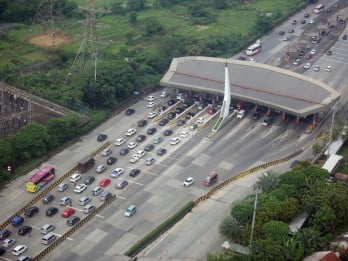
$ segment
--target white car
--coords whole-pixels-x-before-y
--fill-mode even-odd
[[[308,23],[311,24],[315,23],[314,22],[313,18],[312,20],[311,18]]]
[[[16,240],[11,238],[7,238],[3,240],[3,244],[2,244],[5,248],[9,248],[10,247],[16,243]]]
[[[243,119],[245,115],[246,111],[245,113],[245,110],[241,110],[239,111],[238,111],[237,115],[237,119]]]
[[[111,176],[115,178],[118,177],[124,173],[124,169],[122,168],[117,168],[113,170],[111,174]]]
[[[316,72],[318,72],[320,70],[320,66],[319,65],[315,65],[313,70]]]
[[[136,154],[132,156],[129,160],[130,163],[137,163],[135,162],[139,161],[140,157]]]
[[[148,108],[151,108],[155,106],[155,103],[153,102],[147,102],[149,103],[145,106]]]
[[[23,253],[28,249],[26,245],[18,245],[13,249],[12,253],[13,255],[18,256]]]
[[[194,178],[192,177],[188,177],[188,179],[187,177],[183,183],[183,186],[187,187],[191,186],[194,182]]]
[[[113,143],[117,146],[120,146],[125,143],[125,140],[121,138],[117,138],[119,139],[116,139],[115,143]]]
[[[79,194],[83,192],[85,189],[86,191],[87,185],[85,184],[79,184],[75,187],[74,192],[78,194]]]
[[[170,140],[170,144],[174,146],[178,144],[178,142],[179,144],[181,140],[179,139],[181,138],[176,137],[174,137]]]
[[[163,91],[160,96],[163,98],[167,97],[169,94],[165,91]]]
[[[311,63],[306,63],[304,66],[305,69],[309,69],[311,67]]]
[[[325,70],[327,72],[331,72],[331,70],[332,70],[330,65],[326,67]]]
[[[153,96],[149,96],[145,99],[149,102],[153,102],[155,99],[155,97]]]
[[[156,112],[152,111],[154,112],[149,112],[147,116],[150,120],[151,119],[157,116],[157,112]]]
[[[112,149],[111,148],[108,148],[104,149],[101,153],[101,155],[106,157],[107,156],[111,154],[112,153]]]
[[[138,157],[141,158],[147,153],[143,150],[139,150],[137,153]]]
[[[136,133],[136,129],[131,128],[126,131],[126,136],[131,136],[135,134]]]
[[[98,165],[96,169],[97,174],[98,173],[101,173],[107,169],[107,166],[103,164],[99,165]]]
[[[203,124],[204,122],[204,118],[202,117],[200,117],[197,121],[198,124]]]
[[[294,66],[298,66],[300,62],[300,59],[296,59],[293,63]]]
[[[130,149],[134,149],[133,148],[137,147],[137,143],[135,142],[130,142],[128,145],[129,150]]]
[[[78,173],[74,174],[70,177],[70,182],[76,182],[81,179],[81,174],[76,174]]]
[[[183,131],[180,136],[182,137],[180,138],[184,138],[188,137],[189,133],[187,131]]]
[[[315,49],[312,49],[310,52],[310,54],[315,55],[317,53]]]

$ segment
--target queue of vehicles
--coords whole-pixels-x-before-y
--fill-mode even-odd
[[[88,156],[79,161],[77,165],[77,169],[78,173],[74,173],[68,179],[57,186],[56,191],[59,193],[65,193],[70,187],[75,194],[81,194],[81,198],[76,203],[83,209],[79,209],[82,213],[89,214],[96,209],[97,205],[93,198],[99,197],[101,203],[111,197],[114,193],[104,190],[113,183],[112,179],[104,177],[101,179],[97,187],[93,188],[90,197],[89,194],[90,187],[95,182],[96,178],[92,175],[88,175],[95,168],[95,173],[101,174],[107,171],[109,166],[114,165],[117,161],[117,157],[113,156],[113,148],[109,147],[100,152],[101,158],[107,158],[106,164],[96,164],[96,160],[92,157]],[[71,206],[74,202],[74,197],[70,196],[65,196],[59,197],[55,193],[51,193],[44,196],[42,200],[43,207],[33,206],[26,211],[23,217],[16,217],[13,221],[13,225],[19,226],[18,234],[24,236],[32,233],[33,227],[25,224],[27,218],[31,218],[37,215],[44,206],[48,206],[42,213],[50,220],[55,218],[59,212],[61,217],[66,219],[66,226],[74,226],[82,219],[76,212],[77,208]],[[27,183],[27,190],[33,193],[38,191],[55,176],[55,168],[51,166],[45,166],[32,176]],[[163,136],[158,136],[154,138],[152,143],[146,145],[143,150],[139,150],[133,156],[137,161],[144,158],[145,165],[149,167],[157,161],[153,156],[146,157],[146,153],[153,150],[155,143],[159,144],[163,141],[163,137],[172,135],[173,131],[168,129],[163,132]],[[9,248],[13,247],[13,253],[20,255],[28,251],[28,245],[15,245],[18,240],[9,236],[13,233],[10,229],[0,230],[0,239],[6,240],[2,243]],[[134,145],[129,148],[122,148],[127,142],[125,138],[119,138],[115,140],[115,146],[120,148],[120,155],[126,155],[140,143],[147,139],[147,136],[140,134],[132,144],[132,140],[128,143]],[[54,232],[57,227],[48,221],[40,230],[48,231],[41,239],[42,244],[46,245],[52,243],[59,235]],[[128,180],[119,177],[125,172],[123,168],[117,167],[111,173],[110,178],[117,178],[114,186],[116,190],[121,190],[128,185]],[[124,217],[130,217],[136,213],[136,206],[132,205],[124,211]],[[137,177],[141,172],[141,168],[132,168],[128,175],[131,177]],[[131,138],[136,134],[137,130],[135,128],[131,128],[126,131],[125,136]],[[175,146],[182,140],[178,136],[169,140],[169,144]],[[163,156],[167,152],[166,148],[161,147],[154,153],[159,156]],[[109,138],[106,134],[101,133],[97,137],[97,141],[102,142]],[[154,127],[150,127],[147,132],[147,135],[153,135],[158,129]],[[138,127],[143,127],[147,125],[147,120],[142,120],[138,122]],[[132,115],[136,111],[130,108],[126,111],[126,115]],[[58,203],[63,209],[58,206],[51,205],[56,202],[56,196],[58,199]],[[181,114],[184,110],[179,109],[177,112]],[[187,137],[187,132],[184,130],[184,137]],[[169,101],[172,105],[177,102]],[[148,100],[155,100],[152,96]],[[167,96],[164,91],[163,96]]]

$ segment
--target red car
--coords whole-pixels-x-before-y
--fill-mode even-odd
[[[67,218],[74,214],[75,212],[76,211],[72,208],[69,207],[65,209],[62,214],[62,217]]]
[[[101,187],[105,187],[111,183],[111,180],[107,178],[104,178],[100,181],[99,186]]]
[[[203,185],[207,187],[210,186],[216,182],[218,178],[218,174],[214,171],[212,171],[208,176],[204,182],[203,181]]]

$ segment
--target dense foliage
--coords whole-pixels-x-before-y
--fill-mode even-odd
[[[158,17],[148,16],[141,18],[143,13],[150,9],[155,16],[155,9],[170,9],[174,13],[179,10],[178,16],[184,16],[188,24],[200,26],[213,25],[217,23],[221,10],[237,10],[250,3],[240,0],[229,1],[221,0],[189,1],[185,0],[158,0],[151,3],[145,0],[115,0],[104,6],[107,11],[98,14],[98,18],[106,17],[127,16],[130,24],[125,39],[125,44],[120,46],[117,53],[110,53],[101,45],[101,58],[98,62],[97,81],[94,81],[94,64],[91,58],[86,62],[90,68],[71,72],[70,68],[75,58],[75,51],[68,48],[59,48],[45,51],[49,60],[46,64],[36,65],[28,68],[28,64],[17,62],[0,66],[0,78],[12,84],[31,91],[31,92],[77,111],[83,108],[112,110],[117,105],[118,101],[130,96],[136,90],[149,88],[158,85],[160,79],[168,68],[170,62],[173,57],[190,55],[207,56],[221,56],[230,55],[237,52],[269,30],[288,14],[277,11],[267,16],[265,12],[259,12],[256,18],[255,25],[247,32],[243,34],[235,32],[226,33],[222,31],[212,37],[203,37],[193,36],[189,33],[184,35],[168,29]],[[39,5],[46,1],[0,0],[0,20],[22,23],[30,23],[39,9]],[[81,19],[83,13],[72,0],[54,1],[54,11],[61,10],[66,18]],[[297,7],[299,0],[292,0],[289,8]],[[66,78],[69,73],[75,77],[67,82]],[[150,49],[154,43],[156,47],[155,51]],[[3,34],[8,41],[12,41],[7,35]]]
[[[12,178],[13,174],[17,174],[17,167],[28,161],[39,158],[45,155],[51,150],[56,148],[63,143],[72,139],[80,135],[81,133],[81,122],[80,117],[76,114],[69,114],[62,118],[52,118],[49,122],[47,126],[35,123],[30,123],[26,125],[14,136],[0,140],[0,185],[2,185],[8,180]],[[8,174],[7,166],[12,166],[12,172]]]
[[[38,0],[32,0],[28,1],[24,0],[0,0],[0,21],[11,22],[20,22],[31,23],[39,9],[40,4],[46,1]],[[60,10],[65,17],[71,17],[73,10],[76,10],[77,6],[73,1],[65,0],[61,0],[59,1],[52,1],[54,5],[53,8],[53,16],[54,14],[54,10]]]
[[[241,256],[235,253],[219,254],[210,254],[208,260],[300,260],[314,252],[327,248],[330,241],[334,236],[342,232],[347,225],[348,201],[347,184],[343,182],[328,183],[329,172],[306,162],[301,162],[292,170],[279,176],[279,182],[275,182],[274,171],[269,175],[263,175],[258,181],[258,185],[265,184],[267,188],[259,196],[251,253],[249,256]],[[232,208],[230,216],[224,218],[219,227],[221,234],[235,242],[243,241],[245,245],[249,245],[254,199],[249,197]],[[303,212],[311,213],[304,227],[292,237],[288,235],[289,230],[288,225],[295,216]],[[234,235],[244,233],[238,238]]]

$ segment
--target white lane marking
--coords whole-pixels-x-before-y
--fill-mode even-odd
[[[136,182],[134,181],[128,180],[129,183],[131,183],[142,186],[145,186],[145,184]]]
[[[116,195],[118,199],[119,198],[122,199],[127,200],[127,198],[120,196]]]
[[[157,174],[149,172],[144,172],[147,174],[149,174],[153,176],[157,176]]]

